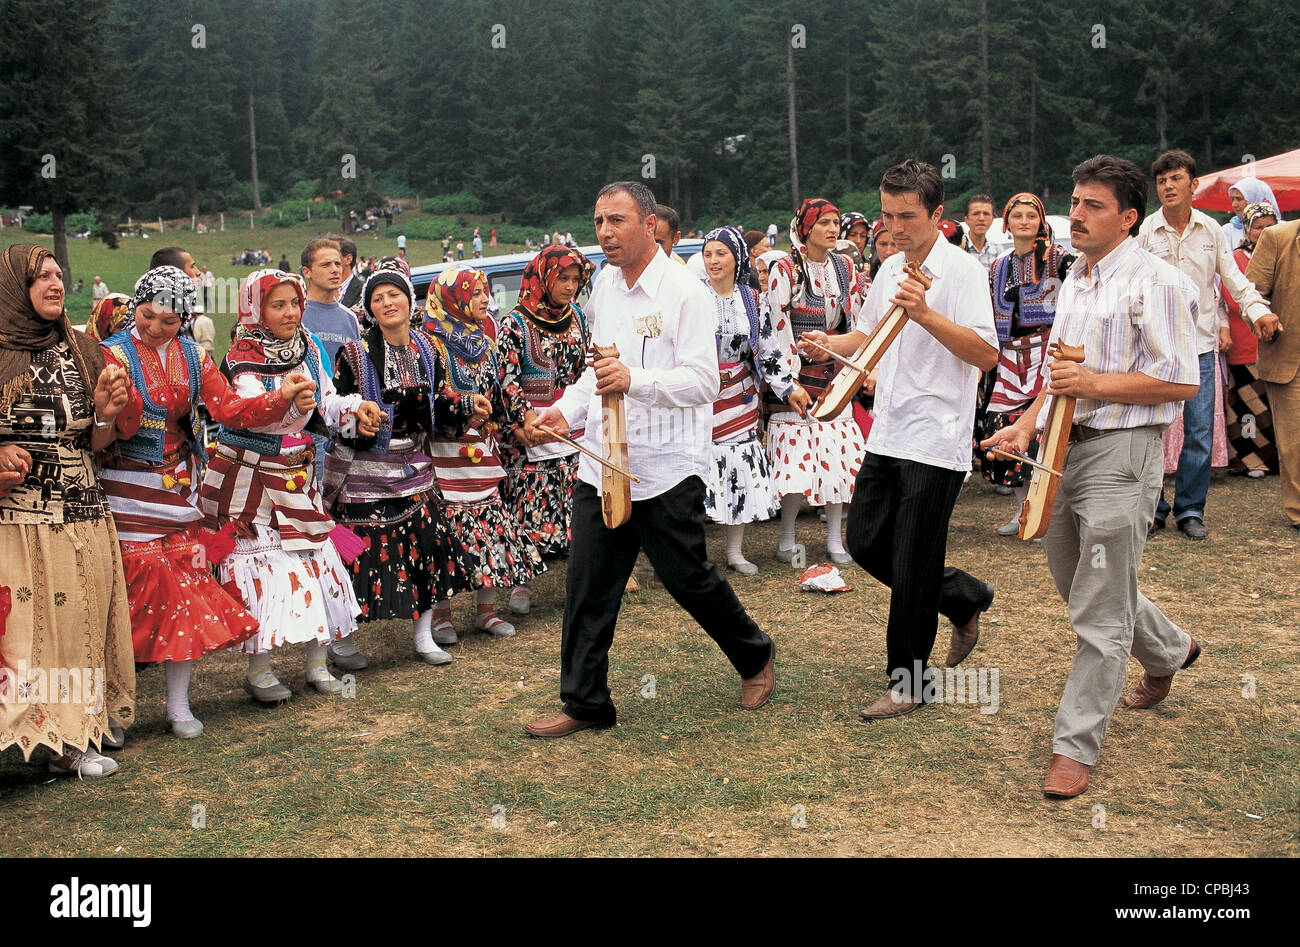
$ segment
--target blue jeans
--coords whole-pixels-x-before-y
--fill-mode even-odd
[[[1200,384],[1196,395],[1183,406],[1184,439],[1177,469],[1173,510],[1175,522],[1180,523],[1187,518],[1195,518],[1204,522],[1204,509],[1211,477],[1211,453],[1215,400],[1215,363],[1217,351],[1199,355]],[[1162,488],[1155,519],[1163,524],[1171,509],[1165,498],[1165,492]]]

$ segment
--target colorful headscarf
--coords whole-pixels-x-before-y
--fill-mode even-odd
[[[576,248],[552,245],[541,250],[526,266],[522,276],[517,306],[534,326],[540,330],[555,335],[562,335],[568,332],[572,322],[573,310],[572,305],[558,306],[551,297],[551,292],[558,277],[565,268],[575,265],[579,268],[579,293],[589,281],[596,267]]]
[[[837,207],[827,200],[818,198],[809,198],[804,200],[792,221],[791,230],[798,238],[796,245],[802,249],[813,227],[822,217],[829,213],[840,217]]]
[[[127,324],[127,311],[132,298],[122,293],[108,293],[95,304],[85,330],[88,336],[101,342],[116,334]]]
[[[854,212],[847,212],[841,215],[840,234],[840,238],[846,240],[850,239],[850,232],[854,226],[860,223],[867,227],[869,240],[872,227],[870,223],[864,215]]]
[[[5,413],[31,386],[31,355],[56,346],[61,337],[68,345],[84,384],[88,411],[93,411],[93,391],[105,363],[98,342],[72,329],[65,309],[55,320],[46,320],[37,313],[31,302],[29,290],[45,259],[54,257],[46,247],[29,244],[14,244],[0,254],[0,413]]]
[[[749,252],[742,231],[733,225],[726,225],[709,231],[704,238],[704,246],[713,241],[721,242],[732,254],[735,261],[734,272],[734,281],[739,284],[747,281],[752,268]]]
[[[239,323],[236,339],[227,357],[233,376],[244,364],[263,374],[284,372],[302,362],[307,352],[307,336],[301,325],[289,340],[278,339],[262,322],[261,311],[266,298],[280,285],[287,282],[294,286],[301,305],[305,306],[306,295],[305,284],[299,275],[268,268],[256,271],[241,281],[239,293]]]
[[[433,334],[464,359],[472,363],[480,362],[487,350],[488,338],[482,325],[470,321],[470,302],[476,289],[481,286],[486,289],[488,277],[481,271],[463,264],[445,268],[430,286],[426,303],[426,320]]]
[[[387,268],[382,267],[378,269],[366,280],[361,294],[362,310],[361,325],[365,328],[377,325],[377,320],[371,308],[371,294],[382,285],[391,285],[397,287],[407,298],[410,308],[414,309],[415,292],[409,277],[401,268],[392,265]],[[408,322],[410,317],[408,312]]]
[[[1010,235],[1009,219],[1011,211],[1016,205],[1021,204],[1033,207],[1039,215],[1039,227],[1034,242],[1031,267],[1024,280],[1020,285],[1027,283],[1038,283],[1047,251],[1052,243],[1052,234],[1043,203],[1035,194],[1028,192],[1020,192],[1011,197],[1004,207],[1002,219],[1005,232]]]
[[[126,321],[131,322],[138,306],[145,303],[151,303],[173,311],[180,319],[180,332],[187,333],[196,316],[196,293],[193,281],[184,271],[174,266],[166,265],[153,268],[142,275],[135,285],[134,294],[127,308]]]
[[[1254,252],[1255,243],[1251,241],[1249,236],[1252,225],[1255,220],[1262,217],[1272,217],[1277,221],[1282,220],[1277,210],[1273,205],[1265,201],[1259,201],[1248,204],[1243,210],[1243,238],[1239,248]]]

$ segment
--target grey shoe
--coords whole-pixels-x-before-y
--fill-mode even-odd
[[[846,553],[830,552],[828,549],[828,555],[832,563],[836,565],[845,565],[850,564],[854,561],[850,555]]]
[[[174,720],[170,721],[171,732],[177,737],[183,739],[193,739],[199,736],[204,730],[204,726],[202,722],[196,719],[188,720]]]
[[[1016,519],[997,527],[996,531],[999,536],[1017,536],[1020,530],[1020,521]]]
[[[422,660],[432,665],[443,665],[451,663],[454,660],[451,654],[435,645],[432,651],[425,652],[417,651],[416,654]]]
[[[530,614],[531,600],[530,592],[517,588],[510,593],[508,604],[509,611],[514,614],[523,616]]]
[[[328,658],[341,670],[348,671],[365,670],[368,666],[368,660],[353,647],[351,654],[340,654],[332,643],[327,649]]]
[[[124,728],[115,722],[109,721],[108,734],[104,735],[101,740],[101,749],[118,750],[124,748],[125,738]]]
[[[727,562],[727,568],[742,575],[753,575],[759,572],[757,565],[746,560],[737,563]]]
[[[459,639],[453,625],[449,621],[444,623],[441,627],[436,623],[432,626],[432,636],[434,641],[440,645],[453,645],[458,643]]]
[[[775,554],[778,561],[784,562],[788,563],[792,561],[794,552],[794,545],[787,549],[784,549],[778,546]]]
[[[1014,492],[1012,487],[1002,484],[1000,484],[995,486],[995,492],[999,495],[1004,495],[1002,496],[1010,495]]]
[[[1191,540],[1199,541],[1207,539],[1209,535],[1209,531],[1200,519],[1193,517],[1189,517],[1178,523],[1178,529],[1186,535]]]
[[[256,700],[263,703],[274,704],[287,700],[293,695],[291,689],[277,680],[274,685],[264,687],[255,685],[245,677],[243,684],[244,690]]]
[[[307,684],[320,694],[336,696],[344,692],[344,684],[331,676],[323,678],[317,679],[309,678]]]

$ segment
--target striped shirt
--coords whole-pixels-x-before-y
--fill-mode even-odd
[[[1196,386],[1200,379],[1195,327],[1198,311],[1198,290],[1188,277],[1142,248],[1128,236],[1086,274],[1086,257],[1080,256],[1067,275],[1057,298],[1055,321],[1048,341],[1084,347],[1084,369],[1097,374],[1142,373],[1159,381]],[[1076,403],[1075,423],[1105,430],[1134,428],[1151,425],[1168,426],[1182,411],[1181,400],[1149,405],[1079,399]],[[1052,400],[1047,398],[1037,418],[1038,429],[1044,428]],[[1043,367],[1044,385],[1050,385],[1050,359]]]

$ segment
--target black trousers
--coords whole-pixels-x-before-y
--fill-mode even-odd
[[[616,713],[607,683],[608,657],[626,582],[633,570],[638,552],[643,548],[668,591],[717,644],[743,679],[758,675],[771,655],[772,641],[747,614],[729,584],[706,557],[704,500],[705,488],[701,479],[693,475],[657,497],[633,503],[630,520],[613,531],[604,526],[600,494],[591,484],[579,483],[572,494],[572,530],[563,621],[561,694],[565,713],[578,720],[615,721]]]
[[[889,682],[912,681],[913,699],[920,700],[923,683],[916,670],[926,668],[937,633],[937,615],[942,614],[957,626],[966,623],[977,612],[984,586],[968,573],[944,565],[949,520],[965,474],[961,472],[867,452],[856,480],[846,530],[847,547],[855,562],[891,590],[887,640]]]

